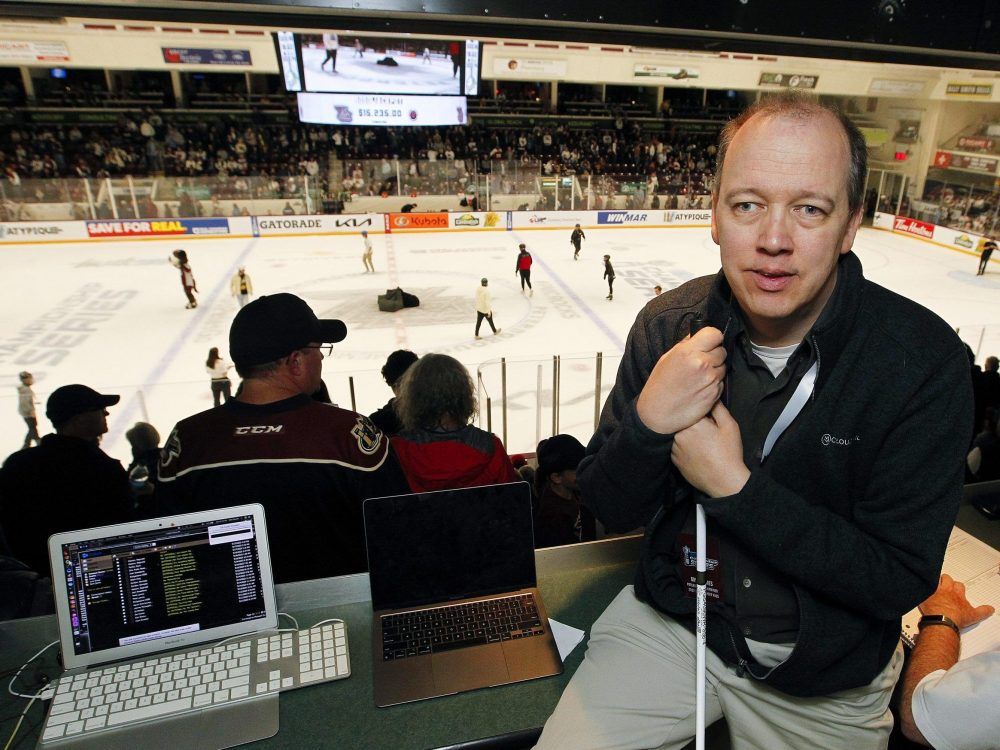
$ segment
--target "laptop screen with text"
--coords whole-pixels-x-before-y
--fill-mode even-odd
[[[62,562],[74,654],[99,663],[102,651],[114,659],[122,648],[137,647],[142,651],[169,648],[185,636],[199,640],[230,629],[252,631],[262,626],[267,617],[270,581],[262,578],[258,528],[261,518],[251,514],[226,516],[218,514],[212,518],[159,527],[113,532],[60,543],[59,550]]]

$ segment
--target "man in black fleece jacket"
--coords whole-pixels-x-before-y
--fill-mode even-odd
[[[539,748],[681,748],[695,732],[694,505],[703,502],[708,518],[708,592],[707,723],[725,716],[736,748],[884,748],[893,721],[887,704],[901,667],[900,616],[933,592],[960,498],[972,405],[971,383],[963,345],[947,324],[926,309],[866,280],[851,248],[861,219],[866,150],[862,135],[844,116],[793,95],[762,101],[726,126],[720,137],[711,234],[721,249],[722,271],[656,297],[641,311],[629,336],[616,384],[578,474],[584,500],[611,531],[647,528],[634,587],[624,589],[592,628],[588,652],[541,736]],[[709,326],[688,337],[693,317],[704,317]]]

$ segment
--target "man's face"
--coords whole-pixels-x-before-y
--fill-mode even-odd
[[[847,190],[849,155],[846,133],[831,115],[819,114],[806,119],[758,115],[750,119],[737,133],[728,150],[719,189],[713,199],[712,238],[720,247],[723,270],[745,315],[754,343],[771,346],[789,345],[801,341],[819,315],[835,287],[838,257],[851,249],[862,213],[849,214]]]
[[[560,482],[564,487],[572,491],[578,491],[577,474],[576,470],[572,469],[568,469],[560,472],[558,474]]]
[[[315,393],[321,387],[322,369],[322,364],[324,356],[317,343],[313,342],[310,347],[300,350],[303,356],[303,370],[302,372],[303,384],[302,392],[309,394]]]
[[[77,424],[77,434],[86,439],[92,439],[99,442],[100,437],[108,431],[108,427],[106,418],[110,412],[103,408],[100,408],[84,412],[76,416]]]

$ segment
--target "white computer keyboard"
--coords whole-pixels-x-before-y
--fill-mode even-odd
[[[120,665],[106,667],[59,679],[41,738],[42,744],[59,742],[85,733],[106,731],[128,725],[256,696],[344,678],[351,674],[346,629],[343,623],[335,622],[297,631],[253,636],[191,651],[175,653]]]

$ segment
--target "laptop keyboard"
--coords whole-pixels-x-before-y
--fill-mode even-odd
[[[540,635],[544,632],[532,593],[382,616],[383,661],[388,661],[477,645]]]
[[[345,625],[337,622],[298,631],[248,637],[196,650],[155,657],[122,665],[110,666],[59,679],[41,739],[43,744],[122,727],[140,722],[261,695],[344,678],[351,673]]]

